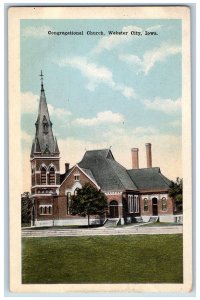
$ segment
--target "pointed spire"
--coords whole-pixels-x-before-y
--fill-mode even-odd
[[[41,72],[39,76],[40,76],[41,82],[41,92],[44,92],[43,82],[43,78],[44,76],[42,72],[42,69]]]
[[[41,72],[39,76],[41,77],[41,90],[37,121],[35,122],[36,129],[34,142],[34,146],[31,152],[31,155],[36,154],[37,156],[39,155],[48,154],[57,156],[59,153],[57,142],[54,138],[54,137],[52,129],[52,123],[50,119],[45,93],[44,94],[43,78],[44,76],[41,69]]]
[[[56,137],[55,138],[55,147],[54,152],[59,154],[60,153],[59,150]]]

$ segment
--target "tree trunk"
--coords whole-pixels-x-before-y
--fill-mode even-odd
[[[88,229],[90,224],[89,219],[89,213],[88,215]]]

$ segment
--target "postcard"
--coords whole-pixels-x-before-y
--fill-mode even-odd
[[[104,292],[190,292],[192,288],[192,218],[191,129],[190,24],[190,9],[185,6],[163,6],[83,7],[11,7],[8,12],[9,134],[9,180],[10,290],[15,293],[60,293],[79,292],[83,293]]]

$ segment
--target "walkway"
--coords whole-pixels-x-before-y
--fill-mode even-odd
[[[69,236],[95,236],[100,235],[98,236],[105,235],[125,235],[152,234],[181,234],[182,232],[183,227],[181,226],[152,227],[133,225],[135,226],[122,227],[110,228],[98,227],[100,228],[78,229],[71,229],[55,228],[41,229],[22,228],[22,237],[48,237]]]

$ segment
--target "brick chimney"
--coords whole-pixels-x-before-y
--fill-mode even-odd
[[[152,168],[152,156],[151,147],[151,143],[146,143],[145,146],[146,146],[146,150],[147,164],[147,168]]]
[[[69,170],[70,164],[69,163],[65,163],[65,173]]]
[[[133,148],[131,149],[132,159],[132,169],[138,169],[139,167],[139,158],[138,154],[139,150],[138,148]]]

